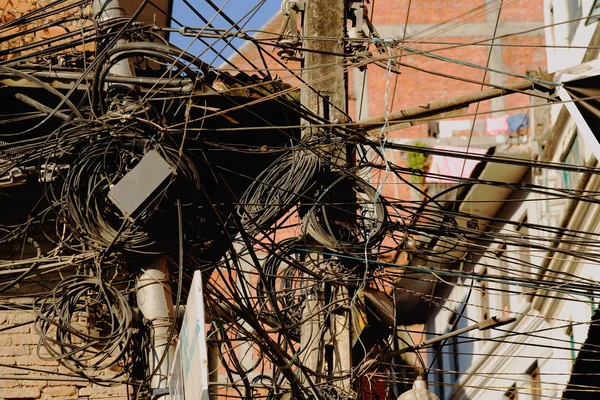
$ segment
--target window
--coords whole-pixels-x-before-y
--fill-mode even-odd
[[[515,382],[504,395],[506,399],[511,400],[518,400],[518,391]]]
[[[580,139],[580,133],[575,132],[566,152],[561,155],[561,162],[573,165],[582,165],[585,161],[585,154],[584,141]],[[562,188],[569,189],[575,189],[578,185],[582,174],[577,172],[569,171],[562,171]]]
[[[531,394],[530,396],[531,400],[542,400],[541,384],[541,380],[539,366],[536,360],[529,368],[527,371],[529,377]]]

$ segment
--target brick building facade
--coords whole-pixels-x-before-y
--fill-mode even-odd
[[[386,87],[389,91],[387,111],[393,112],[480,91],[493,85],[502,86],[513,83],[520,78],[499,72],[524,76],[545,72],[546,64],[543,0],[523,1],[494,1],[474,0],[446,1],[428,0],[416,2],[405,0],[394,0],[367,5],[369,14],[381,38],[405,39],[403,44],[413,52],[402,51],[400,45],[390,50],[400,64],[401,75],[388,75],[384,67],[370,65],[364,73],[348,63],[348,112],[354,121],[385,114],[386,108],[385,99]],[[448,121],[473,121],[476,111],[477,115],[473,136],[488,137],[485,126],[487,118],[528,112],[524,109],[530,105],[530,96],[523,94],[514,94],[470,106],[465,115]],[[241,51],[256,67],[265,68],[263,58],[273,74],[292,84],[300,85],[299,81],[293,78],[272,58],[260,56],[253,44],[246,42]],[[388,140],[416,142],[428,136],[428,123],[393,131],[388,134]],[[384,194],[393,198],[410,199],[410,189],[393,177],[386,177]],[[278,13],[261,30],[268,32],[280,32],[283,15]],[[390,150],[386,155],[392,163],[405,164],[406,155]],[[231,61],[238,67],[250,71],[255,68],[236,54]],[[442,144],[462,146],[461,142],[446,137]],[[287,62],[286,67],[299,72],[300,62]],[[453,60],[436,59],[420,54],[424,51]],[[470,131],[454,131],[454,136],[471,135]],[[465,63],[488,67],[488,71],[465,65]],[[385,57],[386,51],[379,55],[372,46],[370,51],[378,57]],[[266,48],[276,58],[276,51]],[[260,33],[257,37],[273,37]]]

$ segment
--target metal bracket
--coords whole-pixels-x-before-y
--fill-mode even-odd
[[[57,177],[59,171],[64,170],[71,167],[68,165],[58,165],[54,163],[45,164],[41,165],[41,169],[40,169],[38,178],[39,182],[53,182]]]
[[[366,19],[368,19],[368,13],[366,8],[364,4],[364,0],[353,0],[349,2],[348,18],[352,21],[352,26],[348,30],[348,36],[351,38],[365,38],[368,36],[365,32],[363,27]]]
[[[281,30],[281,35],[284,36],[277,41],[282,47],[278,52],[278,56],[287,61],[302,61],[302,57],[296,56],[297,50],[294,48],[301,47],[300,32],[298,26],[298,14],[304,11],[306,7],[306,3],[305,0],[283,0],[281,4],[281,10],[286,17]]]
[[[21,168],[16,167],[11,169],[4,175],[0,176],[0,187],[6,187],[19,185],[25,183],[28,173]]]

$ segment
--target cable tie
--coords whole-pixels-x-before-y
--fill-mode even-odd
[[[282,366],[277,366],[282,370],[286,370],[290,368],[297,360],[297,353],[294,353],[293,357],[290,360],[286,365]]]

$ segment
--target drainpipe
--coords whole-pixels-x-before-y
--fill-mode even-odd
[[[174,357],[175,349],[173,342],[168,343],[171,328],[174,316],[172,296],[170,286],[170,280],[165,257],[156,257],[143,271],[136,283],[138,307],[145,318],[151,322],[153,330],[152,348],[150,349],[148,371],[153,373],[165,352],[169,352],[156,374],[151,378],[151,389],[168,388],[168,379],[171,363]]]
[[[124,10],[121,6],[119,0],[93,0],[92,6],[93,14],[98,22],[105,22],[113,19],[122,18],[127,16]],[[134,77],[135,73],[134,68],[129,58],[124,59],[119,61],[112,66],[109,71],[111,74],[121,77]],[[137,89],[134,85],[113,82],[107,85],[107,92],[116,91],[126,94]],[[121,39],[116,42],[119,45],[127,43],[127,39]]]

